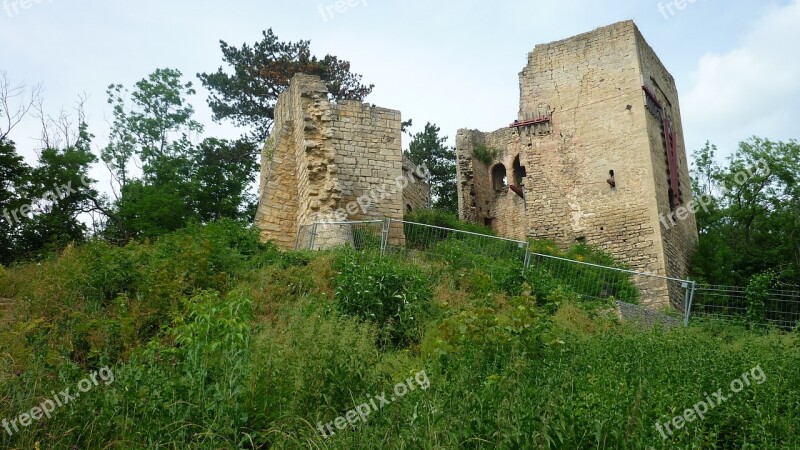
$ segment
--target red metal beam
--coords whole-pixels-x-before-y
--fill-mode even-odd
[[[683,204],[683,201],[680,189],[680,185],[678,167],[677,144],[677,133],[672,130],[671,120],[664,116],[663,124],[670,178],[670,186],[673,198],[671,200],[673,205],[677,206]]]
[[[522,121],[516,120],[508,126],[510,128],[517,128],[525,126],[528,126],[541,123],[545,123],[551,121],[551,117],[540,117],[542,118],[530,119]]]
[[[648,97],[652,100],[663,110],[664,108],[663,104],[659,101],[657,97],[647,86],[643,85],[642,88]]]

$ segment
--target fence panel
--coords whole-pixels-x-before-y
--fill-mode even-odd
[[[748,294],[746,288],[731,286],[709,285],[698,285],[691,310],[693,315],[714,319],[733,321],[739,321],[762,325],[770,325],[789,330],[796,329],[800,323],[800,288],[767,291],[761,294]]]
[[[314,225],[312,224],[310,225],[302,225],[298,228],[298,232],[296,236],[294,248],[295,251],[303,250],[307,250],[311,248],[311,244],[313,232]]]
[[[383,220],[375,221],[335,222],[320,222],[309,225],[304,225],[299,228],[296,249],[299,250],[328,250],[346,246],[361,250],[371,249],[380,250],[382,241]]]
[[[624,269],[604,266],[547,255],[532,253],[530,260],[530,266],[528,270],[534,274],[536,278],[542,281],[542,289],[551,290],[560,286],[567,288],[584,298],[595,299],[611,299],[630,304],[641,304],[648,307],[661,306],[670,306],[685,315],[687,302],[691,292],[692,282]]]
[[[519,265],[519,269],[523,270],[529,243],[494,236],[405,221],[390,220],[387,237],[387,252],[400,253],[411,259],[418,259],[423,256],[429,259],[441,260],[460,266],[467,264],[496,263],[500,261],[506,261]],[[475,254],[485,258],[474,258]],[[470,255],[470,258],[464,258],[463,255]]]
[[[582,298],[616,301],[622,319],[645,320],[650,323],[659,322],[672,325],[681,323],[677,316],[668,316],[653,306],[674,307],[686,322],[694,284],[688,281],[529,252],[531,245],[527,242],[424,224],[391,219],[383,221],[320,223],[300,227],[297,247],[301,249],[322,250],[348,245],[360,250],[372,249],[387,253],[400,254],[411,260],[439,260],[456,267],[485,267],[505,263],[516,265],[522,272],[533,271],[535,282],[533,288],[546,295],[561,286]]]

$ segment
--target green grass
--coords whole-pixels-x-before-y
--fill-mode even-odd
[[[0,434],[1,448],[154,448],[177,449],[255,448],[505,448],[641,449],[646,448],[800,448],[800,347],[797,335],[710,323],[669,330],[639,328],[619,323],[604,302],[581,301],[566,281],[533,271],[523,278],[514,263],[495,263],[447,239],[429,249],[432,257],[415,262],[344,251],[313,254],[280,252],[258,242],[256,233],[232,222],[185,229],[158,241],[117,248],[99,242],[72,249],[42,264],[0,269],[0,296],[15,299],[18,322],[0,327],[0,418],[13,419],[107,364],[114,372],[114,383],[99,386],[15,435]],[[654,424],[667,421],[759,364],[767,381],[751,386],[665,440]],[[413,391],[325,440],[316,425],[329,422],[421,370],[427,373],[431,387]],[[605,256],[586,249],[572,249],[573,254],[598,263]]]

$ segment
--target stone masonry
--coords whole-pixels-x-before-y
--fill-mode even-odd
[[[402,219],[405,210],[427,204],[430,195],[424,178],[413,164],[404,163],[401,140],[401,116],[399,111],[375,107],[356,101],[332,102],[325,84],[319,77],[299,74],[291,80],[289,88],[279,96],[275,112],[275,121],[270,140],[263,150],[258,209],[255,222],[264,241],[273,241],[283,249],[294,248],[299,226],[333,217],[351,221],[391,218]],[[352,231],[345,226],[322,226],[314,248],[328,248],[352,242]],[[393,235],[401,236],[403,227],[399,226]],[[367,208],[364,200],[370,197]]]
[[[677,91],[674,80],[630,20],[560,41],[536,46],[520,76],[520,105],[517,120],[510,126],[491,133],[460,129],[456,139],[459,207],[460,218],[493,227],[502,236],[519,239],[528,237],[553,240],[564,249],[581,241],[603,249],[636,270],[678,278],[687,276],[690,257],[698,239],[694,214],[682,208],[692,197]],[[680,303],[680,288],[674,283],[654,280],[644,287],[644,300],[656,304]]]
[[[419,168],[412,162],[404,156],[402,164],[403,171],[403,175],[409,180],[409,184],[403,189],[403,202],[405,209],[404,213],[408,213],[422,209],[428,209],[431,205],[431,192],[430,185],[425,177],[424,170]]]

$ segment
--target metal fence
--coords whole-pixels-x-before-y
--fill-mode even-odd
[[[320,250],[331,249],[344,246],[348,246],[358,250],[377,249],[382,249],[385,220],[373,220],[371,221],[336,222],[319,222],[299,227],[295,242],[295,250]]]
[[[620,318],[631,320],[643,320],[649,323],[658,322],[670,325],[682,322],[687,325],[691,316],[774,326],[787,330],[796,330],[800,324],[800,287],[772,290],[762,294],[748,294],[746,287],[699,285],[691,281],[628,270],[623,268],[600,265],[532,252],[528,242],[400,220],[378,220],[343,222],[323,222],[300,226],[295,243],[295,250],[323,250],[346,246],[361,250],[370,249],[384,253],[397,254],[412,260],[439,260],[458,267],[506,264],[517,266],[522,273],[532,272],[533,290],[544,295],[562,289],[586,299],[615,300]],[[666,305],[672,306],[672,313],[663,314]]]
[[[519,271],[524,271],[526,264],[526,256],[529,252],[529,243],[500,237],[424,224],[406,221],[390,220],[388,229],[386,251],[391,253],[404,255],[407,259],[418,260],[423,257],[429,259],[440,260],[461,266],[467,263],[473,266],[503,262],[518,265]]]
[[[735,321],[770,326],[774,326],[787,330],[795,330],[800,324],[800,286],[781,290],[770,290],[760,294],[752,293],[748,295],[747,288],[731,286],[709,285],[697,285],[696,293],[691,308],[691,314],[696,317],[703,317],[718,320]]]
[[[606,266],[547,255],[531,253],[530,257],[529,270],[535,273],[535,279],[540,280],[543,288],[551,290],[555,287],[563,286],[583,298],[604,300],[610,299],[629,304],[641,304],[658,313],[658,307],[670,306],[688,324],[688,308],[693,294],[694,282],[616,267]]]
[[[359,249],[376,249],[383,253],[400,254],[411,260],[439,260],[458,267],[509,264],[516,267],[524,274],[529,271],[535,274],[532,289],[541,291],[543,295],[561,288],[585,299],[613,300],[617,302],[620,316],[646,317],[648,322],[688,323],[688,311],[694,286],[693,282],[614,267],[606,266],[535,253],[531,251],[529,242],[401,220],[388,219],[381,221],[318,223],[301,226],[298,233],[295,249],[322,250],[345,246]],[[669,305],[677,311],[673,315],[663,314],[663,308]]]

